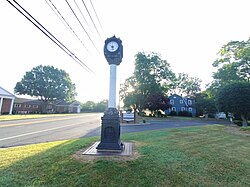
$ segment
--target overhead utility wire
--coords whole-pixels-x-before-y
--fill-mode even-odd
[[[73,53],[66,47],[56,38],[46,29],[33,17],[20,5],[14,0],[13,0],[15,4],[16,4],[28,15],[26,15],[17,7],[11,2],[9,1],[11,0],[5,0],[10,4],[20,13],[27,19],[44,34],[51,40],[60,48],[65,52],[74,60],[86,70],[92,73],[95,73],[86,65]],[[38,23],[38,25],[31,20],[28,16],[30,16],[34,21]],[[41,27],[45,30],[43,30],[39,27]],[[48,32],[49,34],[49,35],[47,34]],[[60,46],[61,45],[63,46]]]
[[[86,9],[89,16],[95,28],[95,29],[99,36],[102,42],[102,40],[103,40],[95,24],[89,11],[86,5],[83,0],[82,1],[83,5],[84,3],[85,9]]]
[[[87,25],[92,34],[93,34],[93,32],[89,24],[88,23],[88,22],[82,12],[76,1],[74,0],[75,4],[77,7],[79,11]]]
[[[70,32],[74,34],[74,35],[80,42],[87,51],[89,50],[87,48],[79,37],[69,24],[66,20],[62,15],[55,5],[54,5],[52,1],[50,0],[48,1],[52,4],[50,5],[47,0],[45,0],[47,4],[51,9],[54,13],[60,20],[69,31],[70,29]]]
[[[97,19],[101,28],[104,35],[105,35],[105,33],[101,23],[98,16],[93,4],[91,0],[90,1],[91,5],[95,13]]]
[[[100,53],[93,41],[86,30],[83,26],[79,19],[75,13],[71,6],[68,2],[69,1],[65,0],[67,4],[76,18],[83,29],[91,42],[99,54],[100,54]]]

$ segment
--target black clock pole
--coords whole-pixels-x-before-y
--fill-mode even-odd
[[[116,70],[117,66],[121,63],[123,56],[123,50],[122,41],[114,36],[105,40],[104,51],[104,55],[110,66],[110,75],[109,96],[108,109],[104,112],[104,116],[101,118],[102,122],[101,133],[101,141],[97,147],[96,148],[99,153],[99,151],[114,152],[122,152],[124,148],[124,146],[120,139],[120,126],[119,113],[117,109],[116,108]]]

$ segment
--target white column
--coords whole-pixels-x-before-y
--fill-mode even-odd
[[[2,108],[3,98],[1,96],[0,101],[0,116],[1,114]]]
[[[10,109],[9,114],[13,114],[12,113],[14,102],[14,98],[12,98]]]
[[[116,66],[118,65],[112,64],[110,66],[110,77],[109,92],[109,97],[108,108],[116,108],[116,69],[117,67]]]

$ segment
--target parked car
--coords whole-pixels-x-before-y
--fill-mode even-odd
[[[216,112],[215,118],[220,119],[226,119],[226,114],[223,112],[218,112],[217,114]]]

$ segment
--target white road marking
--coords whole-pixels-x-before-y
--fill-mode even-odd
[[[4,138],[0,139],[0,141],[2,141],[16,138],[25,136],[29,135],[36,134],[49,131],[63,128],[71,126],[78,125],[82,124],[83,123],[78,123],[76,124],[72,124],[59,127],[52,128],[44,130],[32,132],[31,133],[27,133],[14,136]]]
[[[42,120],[35,121],[23,122],[11,124],[7,124],[1,125],[0,123],[0,128],[3,127],[7,127],[18,126],[30,124],[35,124],[43,122],[49,122],[60,121],[72,119],[77,118],[83,118],[96,115],[97,114],[87,114],[83,115],[77,115],[66,117],[63,116],[63,118],[55,119],[38,118],[36,119],[40,119]]]

